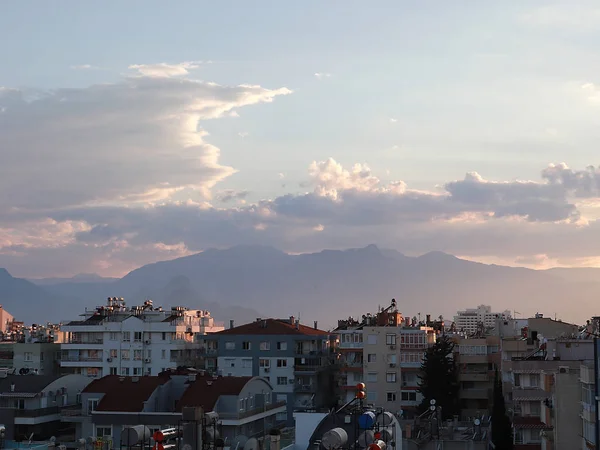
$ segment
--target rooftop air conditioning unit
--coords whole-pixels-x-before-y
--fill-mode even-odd
[[[264,370],[265,373],[269,373],[270,372],[270,368],[269,367],[265,367]]]
[[[394,368],[396,367],[396,363],[390,363],[389,366],[390,368]]]
[[[109,363],[113,361],[113,360],[110,356],[108,359],[107,357],[107,362],[109,362]]]
[[[390,345],[389,348],[390,350],[394,350],[396,349],[396,345]]]
[[[145,344],[148,345],[152,344],[151,343],[151,341],[149,340],[145,340]]]
[[[151,361],[151,359],[150,358],[146,358],[145,361],[145,363],[150,363]]]

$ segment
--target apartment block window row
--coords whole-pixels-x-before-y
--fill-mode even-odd
[[[157,332],[156,333],[150,332],[133,332],[133,342],[138,343],[144,342],[147,343],[152,343],[152,335],[158,335],[157,339],[159,340],[166,341],[169,337],[171,340],[180,339],[185,339],[185,333]],[[109,332],[109,340],[114,341],[131,342],[132,334],[129,330],[122,332]],[[99,336],[96,340],[103,340]],[[88,342],[93,343],[89,339],[88,337]],[[75,341],[72,337],[71,342]],[[98,333],[101,337],[101,333]]]
[[[424,347],[427,343],[426,339],[426,335],[423,333],[403,333],[400,338],[401,345],[407,347]]]
[[[397,381],[397,373],[395,372],[388,372],[386,375],[386,381],[389,383],[396,383]]]
[[[487,355],[488,353],[487,346],[485,345],[460,345],[459,350],[459,354],[466,355]]]
[[[396,345],[396,334],[386,334],[386,345]]]
[[[400,362],[403,363],[421,363],[424,357],[424,353],[408,352],[404,352],[400,353]]]
[[[397,398],[396,393],[394,392],[388,392],[387,395],[387,401],[390,402],[395,402]]]
[[[515,387],[525,387],[523,388],[532,387],[540,387],[540,374],[534,374],[514,373],[514,381],[513,383]]]
[[[342,333],[340,336],[340,342],[343,343],[349,344],[354,343],[362,343],[363,341],[363,334],[361,333]]]
[[[413,402],[417,401],[417,394],[416,392],[408,391],[402,391],[401,394],[401,400],[404,401],[408,401]]]

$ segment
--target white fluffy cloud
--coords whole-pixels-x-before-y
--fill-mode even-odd
[[[161,63],[151,64],[142,64],[130,65],[128,69],[135,71],[141,76],[154,77],[168,77],[181,76],[189,74],[189,71],[197,68],[203,63],[199,61],[192,61],[188,62],[184,62],[176,64]]]
[[[61,89],[50,92],[29,92],[12,89],[0,89],[0,104],[6,109],[0,117],[0,145],[3,161],[0,167],[0,210],[8,211],[53,210],[67,207],[105,203],[132,204],[163,200],[183,190],[192,191],[195,197],[208,197],[211,189],[216,183],[234,172],[233,168],[221,165],[219,161],[220,149],[205,141],[206,133],[198,128],[200,121],[222,117],[236,108],[271,101],[277,96],[291,93],[285,88],[272,90],[250,85],[232,87],[183,79],[136,77],[123,79],[120,83],[91,86],[85,89]]]

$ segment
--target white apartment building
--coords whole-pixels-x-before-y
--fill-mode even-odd
[[[480,305],[476,308],[473,308],[460,311],[454,316],[454,321],[457,331],[464,331],[468,333],[474,333],[478,331],[479,324],[483,324],[484,327],[494,327],[496,323],[496,318],[500,317],[506,320],[511,318],[511,312],[507,310],[500,313],[493,313],[490,305]]]
[[[195,342],[195,336],[224,330],[223,325],[214,321],[209,312],[201,310],[189,310],[183,307],[174,307],[169,311],[153,307],[151,299],[140,306],[127,307],[123,298],[109,297],[106,305],[84,313],[83,320],[70,322],[61,328],[65,335],[64,341],[61,345],[61,371],[96,377],[112,374],[128,376],[155,375],[167,369],[177,367],[186,353],[201,345]]]

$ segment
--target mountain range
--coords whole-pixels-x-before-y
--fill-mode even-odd
[[[600,288],[600,269],[563,269],[535,270],[477,263],[440,252],[433,252],[417,257],[406,256],[399,252],[370,245],[363,248],[344,250],[325,250],[317,253],[290,255],[271,247],[257,246],[238,246],[223,250],[211,249],[186,257],[145,265],[118,279],[107,279],[92,275],[81,275],[68,279],[26,280],[12,277],[5,269],[0,269],[0,301],[6,310],[25,322],[55,322],[75,319],[83,310],[103,304],[108,296],[124,297],[130,306],[151,297],[156,305],[167,307],[182,305],[197,309],[208,309],[217,320],[227,322],[232,319],[239,324],[260,317],[300,317],[301,321],[311,325],[316,319],[320,328],[331,328],[340,319],[376,311],[379,306],[387,306],[392,298],[396,298],[400,309],[407,316],[429,315],[451,318],[457,310],[484,304],[491,305],[494,310],[514,310],[524,317],[538,312],[567,321],[581,323],[597,313],[595,309]]]

